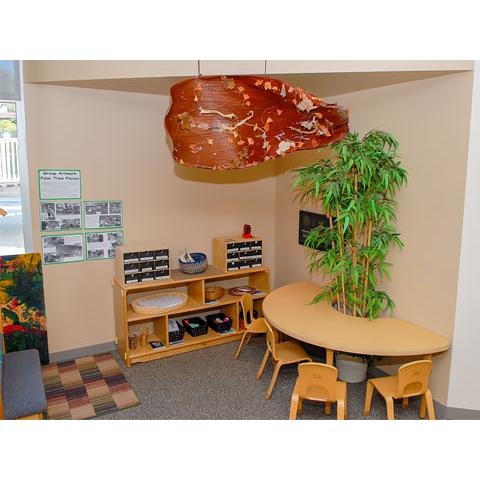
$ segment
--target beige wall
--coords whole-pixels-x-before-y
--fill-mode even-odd
[[[25,92],[29,173],[31,181],[31,205],[35,251],[42,251],[39,214],[38,169],[80,169],[82,178],[82,200],[122,200],[124,209],[124,229],[125,243],[157,243],[171,248],[174,269],[179,267],[175,260],[182,249],[205,252],[211,259],[213,237],[241,234],[244,223],[252,224],[252,233],[264,239],[265,265],[274,265],[274,186],[273,165],[264,164],[257,169],[229,172],[208,172],[190,169],[175,164],[169,152],[163,122],[169,103],[169,97],[52,86],[26,85]],[[115,274],[113,260],[100,260],[75,263],[43,266],[50,353],[114,341],[113,303],[111,279]]]
[[[174,163],[168,148],[169,142],[162,125],[169,103],[168,96],[57,86],[25,84],[25,95],[28,156],[33,232],[35,250],[41,250],[37,175],[39,169],[81,169],[83,200],[123,200],[125,243],[155,242],[170,247],[173,259],[183,249],[202,251],[212,257],[212,237],[241,233],[243,223],[251,223],[254,234],[264,239],[266,264],[272,268],[272,288],[297,280],[322,280],[308,275],[306,253],[298,243],[298,199],[292,191],[292,169],[317,158],[316,152],[298,152],[245,171],[227,172],[210,172],[185,168]],[[397,305],[396,315],[452,338],[456,300],[473,72],[464,72],[339,95],[326,100],[335,101],[351,110],[351,129],[364,133],[371,128],[383,128],[399,139],[403,164],[409,173],[409,183],[399,194],[398,227],[406,246],[403,251],[393,251],[390,258],[394,264],[392,284],[385,285]],[[114,274],[114,260],[44,266],[44,277],[50,349],[52,353],[110,342],[114,339],[113,307],[111,281]],[[432,388],[435,399],[446,405],[451,352],[435,358]],[[322,96],[316,89],[314,79],[312,93]]]

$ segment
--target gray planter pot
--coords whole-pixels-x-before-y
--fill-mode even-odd
[[[343,354],[337,354],[335,358],[335,364],[338,371],[338,379],[350,383],[359,383],[365,381],[368,367],[368,363],[361,357]]]

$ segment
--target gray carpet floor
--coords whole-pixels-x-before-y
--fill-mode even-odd
[[[288,420],[292,390],[297,376],[296,365],[282,367],[270,400],[264,400],[273,372],[272,361],[268,362],[262,377],[257,381],[256,375],[265,351],[265,336],[257,336],[244,346],[238,360],[233,359],[240,342],[234,342],[144,363],[133,364],[130,368],[126,367],[115,350],[113,353],[126,378],[138,396],[141,404],[115,413],[96,417],[100,420]],[[347,384],[348,420],[386,420],[386,409],[384,399],[375,390],[369,417],[363,417],[365,382]],[[303,412],[297,420],[336,420],[336,408],[333,404],[331,415],[325,415],[323,403],[304,401]],[[395,403],[395,419],[422,420],[419,416],[419,399],[412,399],[408,409],[402,410],[401,402]],[[314,361],[324,361],[320,352],[305,346]],[[367,376],[378,376],[378,369],[370,367]]]

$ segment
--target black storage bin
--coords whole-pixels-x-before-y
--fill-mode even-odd
[[[194,337],[201,335],[207,334],[208,330],[208,326],[207,322],[200,317],[190,317],[192,318],[182,319],[182,323],[187,333]]]
[[[178,321],[176,323],[178,327],[178,330],[174,331],[169,331],[169,341],[170,343],[174,342],[178,342],[182,340],[183,340],[185,329]]]
[[[232,325],[232,320],[223,313],[219,313],[206,316],[208,326],[218,333],[222,333],[227,331],[231,329]]]

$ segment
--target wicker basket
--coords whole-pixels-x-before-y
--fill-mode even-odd
[[[185,262],[179,259],[179,263],[180,269],[183,273],[191,274],[195,274],[203,272],[207,268],[208,264],[207,256],[203,253],[197,252],[193,252],[195,253],[190,253],[191,258],[193,258],[194,262]]]
[[[169,291],[158,294],[150,295],[136,299],[132,303],[132,308],[136,313],[148,315],[155,314],[161,314],[181,308],[187,303],[188,297],[186,293],[174,291]]]
[[[205,287],[205,300],[208,301],[213,301],[218,300],[223,297],[225,290],[223,287],[219,286],[209,286]]]

